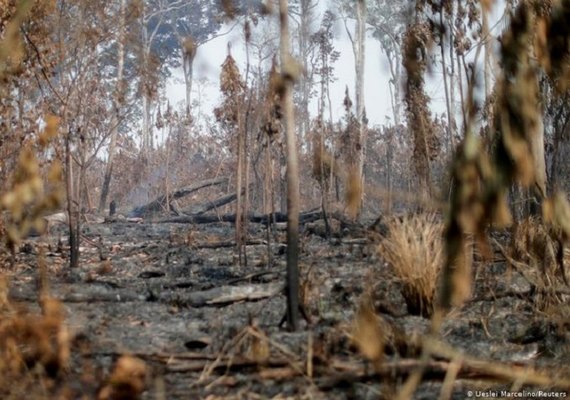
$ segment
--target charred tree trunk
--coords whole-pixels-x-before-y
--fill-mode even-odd
[[[299,202],[300,198],[297,148],[295,132],[295,122],[292,90],[296,67],[290,53],[289,40],[288,0],[279,0],[280,33],[280,50],[281,70],[283,82],[283,94],[282,98],[286,131],[287,179],[287,307],[287,322],[289,330],[296,331],[299,327],[299,274],[298,267],[299,245]]]

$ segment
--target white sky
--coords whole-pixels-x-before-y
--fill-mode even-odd
[[[192,96],[193,101],[200,95],[202,100],[201,105],[204,112],[208,113],[220,102],[219,83],[219,77],[221,66],[227,54],[227,43],[232,42],[232,54],[237,61],[243,74],[245,67],[245,53],[241,28],[237,27],[234,33],[213,40],[199,47],[195,61],[195,80]],[[367,42],[365,74],[365,102],[367,110],[367,114],[371,124],[379,124],[385,122],[385,115],[391,115],[388,81],[389,77],[387,66],[380,64],[384,57],[380,52],[378,43],[370,37]],[[337,80],[331,87],[331,97],[334,119],[341,118],[344,112],[343,103],[345,88],[347,84],[351,95],[354,100],[354,61],[351,44],[346,35],[344,27],[336,29],[335,47],[340,53],[340,59],[334,64]],[[175,79],[168,84],[166,95],[173,104],[184,101],[185,95],[181,71],[179,71]],[[205,78],[208,82],[206,87],[195,82]],[[310,109],[316,114],[316,98]]]
[[[219,77],[221,66],[227,54],[227,43],[231,42],[232,54],[237,61],[243,74],[245,67],[245,52],[241,27],[237,26],[233,33],[213,40],[199,47],[195,61],[195,72],[192,97],[193,101],[199,98],[201,111],[206,114],[211,114],[211,110],[220,103],[219,82]],[[389,77],[388,65],[385,56],[381,53],[379,43],[373,38],[369,36],[366,45],[365,74],[365,104],[370,125],[384,124],[387,117],[392,117],[389,89],[388,85]],[[351,45],[341,22],[335,29],[335,47],[340,53],[340,59],[334,64],[337,80],[331,87],[331,96],[333,111],[333,117],[337,120],[342,117],[344,112],[343,105],[344,92],[347,85],[351,96],[354,100],[354,59]],[[443,113],[445,108],[443,84],[438,66],[434,75],[428,77],[426,89],[431,99],[431,109],[439,114]],[[177,104],[184,101],[185,94],[181,70],[177,75],[167,86],[166,95],[171,103]],[[491,16],[491,27],[500,15],[498,11],[504,8],[498,3],[495,9],[495,14]],[[316,115],[316,99],[314,99],[311,110]],[[321,21],[318,17],[316,24]]]

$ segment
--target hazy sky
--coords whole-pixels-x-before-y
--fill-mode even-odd
[[[206,114],[211,113],[211,109],[220,102],[219,83],[220,68],[227,54],[227,43],[231,42],[232,54],[236,59],[243,73],[245,66],[245,53],[241,28],[238,26],[233,33],[216,39],[199,47],[195,61],[195,82],[193,88],[192,100],[200,99],[201,111]],[[392,116],[388,83],[389,77],[388,66],[385,56],[381,53],[379,43],[369,35],[366,46],[365,87],[365,103],[368,117],[371,125],[385,123],[387,117]],[[341,55],[335,66],[336,81],[331,88],[331,95],[334,119],[341,118],[344,112],[343,103],[345,88],[347,84],[351,95],[354,100],[354,59],[351,45],[343,25],[340,21],[335,30],[335,46]],[[432,110],[438,113],[443,113],[445,105],[444,100],[443,82],[439,68],[427,78],[427,90],[430,97]],[[167,97],[175,104],[184,100],[184,91],[181,73],[177,79],[172,80],[167,88]],[[500,13],[495,11],[495,15],[491,16],[491,25],[496,21]],[[313,100],[311,111],[316,114],[316,100]],[[497,5],[496,11],[503,8]],[[319,16],[316,25],[321,20]],[[197,82],[202,79],[202,83]]]
[[[194,101],[200,95],[202,111],[207,112],[220,101],[219,87],[219,77],[221,65],[227,54],[227,43],[232,42],[232,55],[236,58],[243,74],[245,67],[245,53],[241,28],[237,27],[234,33],[218,38],[199,47],[195,61],[195,81],[206,78],[209,83],[194,84],[192,97]],[[370,37],[367,42],[365,80],[365,100],[368,117],[372,124],[383,123],[386,115],[391,115],[388,82],[388,72],[383,56],[380,52],[378,43]],[[345,88],[348,84],[352,99],[354,96],[354,60],[351,46],[343,26],[339,23],[336,33],[335,47],[341,54],[340,58],[335,65],[335,73],[338,79],[331,88],[331,96],[334,118],[343,116],[343,101]],[[185,97],[181,73],[177,78],[171,81],[167,88],[167,95],[171,102],[176,103],[183,101]],[[316,99],[311,107],[312,112],[316,113]]]

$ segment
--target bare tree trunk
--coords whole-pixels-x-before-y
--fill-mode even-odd
[[[394,55],[393,57],[389,52],[385,55],[387,55],[389,65],[391,80],[389,81],[389,85],[391,97],[391,104],[393,115],[394,120],[394,124],[397,128],[401,123],[401,61],[399,57],[395,56],[396,53],[390,53]]]
[[[387,176],[387,181],[388,197],[386,210],[389,215],[392,211],[393,203],[392,199],[393,187],[393,160],[394,138],[394,132],[398,130],[400,125],[396,125],[393,129],[388,128],[389,132],[387,139],[386,158],[386,162],[387,166],[386,170]]]
[[[300,77],[299,86],[299,90],[301,97],[299,107],[301,115],[298,121],[300,129],[300,135],[299,140],[302,145],[308,144],[306,136],[309,129],[309,123],[310,119],[309,110],[309,106],[312,83],[312,73],[309,69],[309,65],[311,28],[312,23],[314,19],[314,10],[318,3],[313,0],[299,0],[299,28],[298,37],[299,53],[304,67],[305,73]]]
[[[365,0],[356,0],[356,43],[353,44],[355,59],[356,87],[355,93],[356,99],[356,109],[357,119],[359,123],[359,133],[358,142],[360,146],[358,153],[358,176],[361,182],[361,186],[364,187],[364,167],[367,130],[364,119],[365,113],[364,88],[365,49],[366,39],[366,7]],[[363,196],[364,191],[361,192]]]
[[[460,95],[461,107],[462,116],[463,124],[463,131],[465,132],[467,128],[467,115],[466,104],[465,100],[466,92],[463,85],[463,75],[462,68],[465,64],[465,59],[463,54],[460,58],[458,55],[458,79]],[[467,85],[468,87],[468,79],[466,75]]]
[[[71,133],[69,129],[65,140],[66,150],[66,159],[65,163],[66,167],[67,210],[68,214],[69,239],[70,251],[70,268],[74,269],[78,267],[79,255],[79,233],[77,230],[77,222],[78,218],[77,207],[77,197],[74,184],[73,173],[73,159],[71,153]]]
[[[533,157],[535,176],[535,182],[531,194],[533,198],[530,207],[531,214],[537,214],[540,212],[542,201],[546,196],[546,186],[547,182],[545,153],[544,148],[544,125],[542,115],[538,116],[538,128],[535,134],[531,136],[530,141],[531,152]]]
[[[550,180],[549,184],[552,191],[556,190],[558,186],[558,173],[559,165],[560,145],[562,141],[564,136],[568,135],[568,130],[570,126],[570,116],[566,115],[562,120],[559,114],[554,124],[554,134],[552,150],[552,159],[550,167],[550,175],[549,173]],[[565,96],[565,102],[567,97]]]
[[[456,97],[455,92],[456,88],[455,57],[454,45],[455,39],[454,35],[453,24],[451,21],[454,21],[456,17],[455,6],[452,2],[451,18],[448,23],[449,25],[449,66],[450,70],[448,75],[449,79],[449,99],[450,117],[449,122],[451,135],[450,139],[452,151],[456,148],[455,138],[457,134],[456,113],[456,105],[455,101]]]
[[[487,8],[484,4],[482,7],[482,35],[484,42],[484,80],[485,98],[488,98],[491,90],[491,86],[490,81],[491,81],[490,74],[491,73],[490,69],[491,65],[490,64],[492,48],[491,49],[490,34],[488,20],[488,12]]]
[[[170,194],[170,182],[169,178],[171,149],[172,141],[172,127],[169,122],[168,129],[168,136],[165,145],[166,145],[165,176],[165,196],[166,200],[165,202],[167,215],[170,215],[170,211],[172,210],[171,202],[172,200]]]
[[[244,261],[245,235],[244,197],[243,188],[244,179],[246,171],[245,158],[245,136],[246,134],[242,120],[241,113],[241,109],[238,112],[238,120],[237,124],[238,128],[237,170],[236,187],[237,200],[236,211],[236,244],[238,252],[238,259],[239,265],[244,265]]]
[[[453,125],[453,117],[451,109],[449,89],[447,70],[446,60],[445,53],[445,35],[443,29],[441,29],[440,34],[440,49],[442,60],[442,67],[444,87],[446,105],[447,119],[448,124],[447,129],[447,153],[450,155],[453,147],[453,133],[452,129]],[[440,11],[440,23],[443,27],[444,23],[443,16],[444,12],[443,7]]]
[[[120,111],[124,94],[124,84],[123,79],[124,71],[125,49],[125,20],[126,0],[121,0],[120,19],[120,28],[117,55],[118,59],[117,72],[116,95],[114,101],[114,111],[112,119],[110,141],[108,151],[108,159],[106,164],[103,183],[100,198],[98,209],[100,214],[105,208],[110,187],[110,183],[112,178],[114,158],[116,149],[117,136],[119,131]]]
[[[265,172],[264,179],[263,202],[263,206],[264,214],[269,216],[274,216],[273,193],[273,172],[270,147],[271,145],[269,137],[266,137],[267,143],[265,150]],[[269,266],[273,265],[273,254],[271,249],[273,233],[272,231],[273,227],[272,218],[270,217],[268,220],[266,233],[267,249],[267,265]]]
[[[295,121],[292,91],[294,75],[291,71],[295,70],[290,53],[288,11],[288,0],[279,0],[280,31],[280,50],[281,70],[284,87],[282,99],[286,132],[287,176],[287,321],[289,330],[296,331],[299,327],[299,274],[298,267],[299,245],[299,203],[300,199],[299,186],[299,178],[297,148],[295,133]]]

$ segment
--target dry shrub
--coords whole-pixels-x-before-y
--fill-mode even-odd
[[[379,249],[380,255],[389,262],[402,285],[402,294],[406,301],[410,314],[428,317],[432,315],[434,298],[440,272],[444,262],[445,255],[442,237],[443,233],[443,224],[437,221],[436,215],[431,214],[418,214],[394,219],[388,223],[389,235],[380,242]]]
[[[43,217],[57,210],[63,202],[64,194],[62,178],[63,171],[61,163],[57,160],[52,161],[47,171],[42,171],[42,167],[37,155],[48,148],[49,143],[57,136],[59,127],[59,119],[54,116],[47,116],[45,129],[40,132],[36,143],[31,143],[23,147],[20,154],[18,163],[10,178],[8,190],[4,192],[0,191],[0,210],[7,219],[0,230],[5,230],[6,234],[4,237],[9,248],[13,249],[21,243],[22,239],[32,231],[43,232],[47,231],[47,221]]]
[[[0,286],[0,296],[2,300],[0,306],[0,377],[0,398],[23,398],[24,393],[26,398],[49,398],[50,389],[54,389],[57,377],[64,371],[68,370],[70,359],[70,336],[64,321],[64,315],[63,308],[60,302],[52,298],[44,298],[41,302],[42,313],[37,315],[16,307],[9,302],[7,296],[8,286],[6,281],[3,277]]]
[[[560,238],[560,232],[556,229],[546,225],[537,217],[529,217],[515,226],[511,240],[512,259],[528,266],[528,270],[522,272],[538,292],[535,302],[542,308],[563,301],[555,294],[555,288],[566,279],[563,263],[563,247]]]

